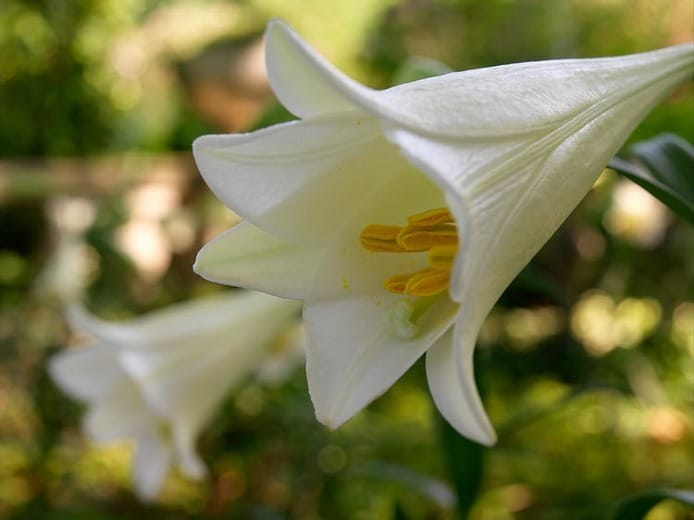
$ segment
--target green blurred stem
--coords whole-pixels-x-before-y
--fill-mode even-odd
[[[484,459],[486,448],[478,443],[469,440],[462,436],[454,429],[450,425],[434,406],[434,412],[436,416],[435,422],[443,456],[448,467],[451,483],[457,498],[457,505],[458,515],[461,520],[466,520],[480,493],[484,471]],[[483,395],[482,375],[484,371],[482,364],[476,355],[475,370],[479,392]]]
[[[448,467],[452,485],[457,498],[457,507],[460,520],[468,519],[470,511],[475,503],[480,491],[484,467],[484,447],[463,437],[455,431],[437,411],[437,429],[445,461]]]

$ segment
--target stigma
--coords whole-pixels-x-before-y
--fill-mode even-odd
[[[449,286],[451,272],[458,247],[458,236],[454,218],[447,208],[438,208],[409,216],[405,226],[398,226],[374,224],[366,226],[361,232],[360,241],[363,248],[371,252],[395,253],[427,252],[427,267],[415,272],[396,274],[387,278],[382,285],[390,293],[420,297],[433,296],[446,290]]]

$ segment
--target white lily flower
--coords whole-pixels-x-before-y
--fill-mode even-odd
[[[489,445],[496,439],[474,384],[472,361],[475,340],[483,320],[504,289],[547,240],[588,191],[596,177],[643,116],[672,89],[692,74],[694,55],[691,44],[623,57],[526,63],[453,73],[378,91],[360,85],[332,67],[283,23],[275,21],[266,30],[266,62],[271,85],[282,104],[301,119],[248,134],[203,136],[194,143],[195,159],[206,182],[222,201],[246,220],[202,248],[194,269],[208,280],[260,290],[304,301],[309,389],[320,421],[337,428],[394,383],[425,351],[429,386],[439,410],[462,435]]]
[[[72,309],[69,318],[73,328],[94,338],[88,348],[67,349],[50,360],[50,372],[57,385],[69,395],[88,404],[89,409],[84,422],[84,431],[94,442],[107,442],[122,438],[132,438],[138,443],[133,468],[134,487],[141,498],[149,501],[155,497],[172,464],[176,463],[184,475],[192,479],[204,478],[206,470],[194,447],[197,436],[228,392],[259,366],[275,340],[293,323],[300,304],[261,293],[235,291],[226,294],[175,305],[149,315],[120,324],[105,322],[80,309]]]

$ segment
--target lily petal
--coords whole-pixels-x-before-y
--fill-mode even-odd
[[[195,272],[208,280],[219,283],[264,291],[277,296],[294,299],[302,299],[311,285],[320,259],[315,248],[306,247],[281,240],[246,222],[242,222],[215,238],[199,251],[193,268]]]
[[[279,20],[274,20],[268,23],[265,35],[266,67],[270,82],[276,95],[284,107],[300,118],[308,118],[325,114],[353,110],[353,103],[341,91],[344,87],[355,91],[369,90],[342,74],[302,41],[300,37],[283,22]]]
[[[186,428],[184,432],[182,427],[175,427],[173,433],[173,442],[179,467],[183,475],[192,480],[202,480],[207,474],[207,469],[203,461],[196,451],[196,439],[198,432],[198,427],[194,431],[190,428]]]
[[[365,293],[380,292],[383,281],[393,273],[417,270],[422,263],[422,255],[380,255],[375,262],[373,253],[364,250],[358,242],[359,233],[355,230],[349,241],[329,250],[322,247],[308,247],[283,241],[246,222],[242,222],[215,238],[199,251],[193,270],[210,281],[259,290],[281,297],[295,299],[327,300],[342,297],[351,297]],[[395,200],[417,210],[439,206],[443,203],[440,191],[431,185],[423,176],[419,176],[420,183],[412,183],[416,189],[408,190],[396,184],[390,192],[396,195]],[[399,209],[384,203],[377,208],[384,217],[376,217],[371,222],[402,221],[406,218]]]
[[[73,330],[79,331],[95,340],[94,344],[99,344],[103,346],[112,346],[122,344],[129,344],[136,340],[138,336],[136,332],[131,330],[130,325],[115,324],[98,318],[79,305],[73,305],[67,308],[66,316],[68,323]]]
[[[66,393],[76,399],[86,402],[97,402],[107,397],[116,385],[126,376],[116,363],[115,352],[104,349],[88,347],[65,351],[60,356],[56,356],[50,359],[48,369],[55,383]]]
[[[167,348],[175,342],[178,348],[185,350],[183,343],[199,348],[201,344],[210,349],[216,346],[224,350],[220,345],[226,342],[231,330],[235,333],[230,343],[234,345],[243,338],[250,340],[254,337],[245,333],[248,320],[272,321],[271,317],[277,314],[279,323],[283,323],[287,316],[295,312],[301,307],[297,304],[254,291],[231,291],[224,293],[174,305],[131,320],[126,324],[141,338],[126,346],[131,350],[144,350],[151,349],[165,354]],[[148,340],[143,343],[142,338]]]
[[[404,218],[403,207],[411,202],[413,212],[422,205],[444,200],[440,190],[401,156],[398,148],[384,139],[377,121],[364,115],[353,112],[305,121],[293,122],[245,135],[216,135],[199,137],[194,144],[195,158],[203,178],[221,200],[254,225],[281,240],[309,246],[330,242],[339,244],[349,237],[355,240],[362,228],[370,223]]]
[[[188,330],[179,331],[176,341],[168,341],[168,331],[159,328],[159,340],[151,331],[149,344],[124,350],[119,354],[119,363],[137,385],[150,407],[169,422],[186,453],[185,445],[195,438],[226,394],[243,380],[265,355],[265,347],[292,322],[301,304],[256,292],[238,291],[237,295],[224,295],[197,303],[184,306],[186,321],[198,320],[198,323],[183,323]],[[155,325],[157,316],[142,319],[138,327]],[[164,315],[165,320],[177,313],[170,309]]]
[[[572,59],[519,63],[452,73],[400,85],[384,91],[375,91],[356,82],[338,70],[313,50],[286,24],[280,21],[272,21],[266,31],[266,50],[268,73],[273,89],[281,101],[290,111],[303,118],[351,109],[358,109],[414,131],[440,137],[465,138],[523,135],[546,131],[561,125],[563,121],[604,101],[625,95],[625,85],[638,91],[640,80],[649,84],[654,78],[654,73],[669,77],[675,86],[691,74],[691,56],[694,46],[686,44],[629,56],[587,59]],[[503,113],[503,125],[499,124],[501,106]]]
[[[346,216],[335,211],[335,202],[344,201],[345,197],[359,192],[365,186],[344,173],[344,169],[361,170],[365,180],[379,165],[355,165],[377,138],[381,140],[377,122],[362,115],[351,113],[308,121],[298,121],[279,125],[250,134],[234,135],[215,135],[199,137],[193,144],[193,152],[203,178],[224,203],[235,208],[237,213],[264,230],[284,239],[307,244],[334,236],[336,229],[340,230]],[[398,154],[393,146],[391,155]]]
[[[462,435],[470,439],[489,446],[496,442],[496,436],[484,410],[475,385],[472,360],[474,341],[466,343],[465,356],[462,365],[464,369],[464,375],[458,371],[459,362],[457,356],[458,349],[453,348],[454,333],[452,329],[436,341],[427,352],[426,361],[427,379],[432,396],[440,412],[455,429]]]
[[[307,303],[304,312],[304,320],[307,332],[307,374],[309,389],[318,420],[332,428],[337,428],[370,402],[388,389],[453,322],[457,307],[446,298],[439,298],[416,324],[422,332],[409,339],[393,336],[392,325],[388,320],[389,308],[397,302],[402,302],[401,298],[389,295],[382,298],[364,296],[339,300]]]
[[[158,428],[159,421],[154,417],[133,383],[127,380],[123,380],[109,397],[91,406],[83,420],[83,429],[92,441],[99,443],[106,443],[126,437],[136,436]]]
[[[155,435],[143,435],[138,438],[137,447],[133,464],[132,474],[136,492],[139,498],[145,501],[150,501],[154,499],[158,493],[170,467],[172,455],[170,447],[160,438]]]

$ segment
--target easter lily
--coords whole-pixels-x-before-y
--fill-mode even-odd
[[[86,347],[63,351],[50,360],[50,372],[57,385],[69,395],[88,404],[88,412],[84,421],[84,431],[94,442],[107,442],[122,438],[132,438],[138,443],[132,469],[136,493],[146,501],[155,497],[172,464],[177,464],[184,475],[192,479],[201,479],[207,472],[195,449],[196,438],[226,394],[259,366],[274,342],[293,323],[300,304],[260,293],[234,291],[228,294],[176,305],[123,324],[105,322],[78,308],[72,309],[69,316],[72,328],[93,338]]]
[[[393,384],[425,351],[429,387],[439,410],[460,433],[481,443],[492,444],[496,438],[474,384],[472,361],[474,345],[483,320],[505,288],[570,213],[635,126],[658,101],[693,73],[694,53],[691,44],[623,57],[526,63],[453,73],[377,92],[353,81],[331,66],[283,23],[275,21],[266,30],[266,64],[272,87],[284,106],[301,119],[243,135],[204,135],[194,143],[194,155],[204,179],[219,198],[246,220],[206,245],[199,253],[194,269],[208,280],[245,287],[304,301],[309,388],[319,421],[337,428]]]

